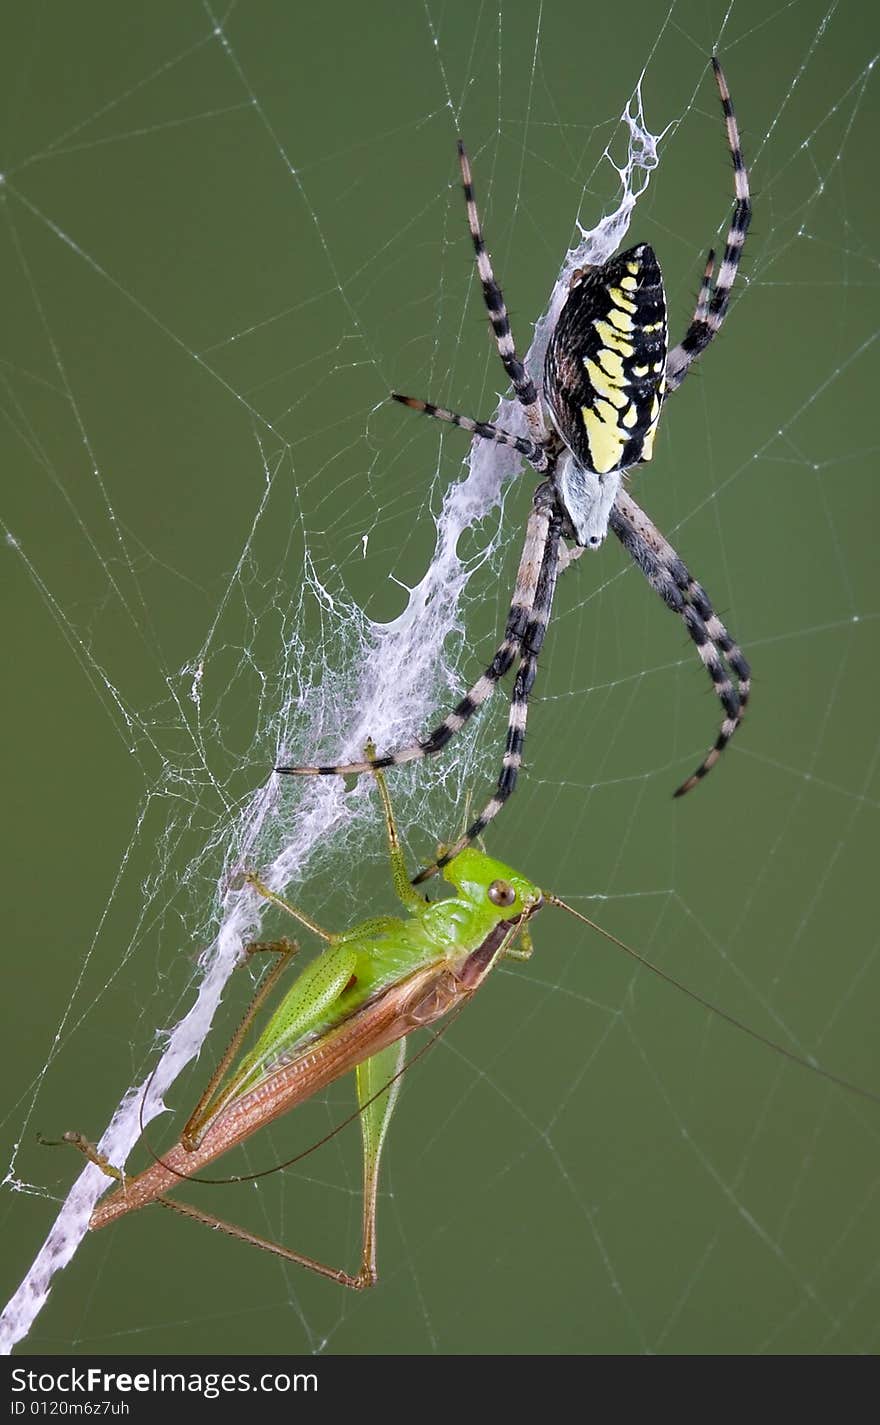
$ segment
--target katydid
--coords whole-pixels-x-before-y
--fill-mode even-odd
[[[533,951],[527,922],[545,903],[559,907],[590,927],[653,973],[758,1042],[841,1087],[878,1102],[878,1096],[818,1066],[769,1039],[692,990],[557,897],[475,847],[465,848],[442,871],[456,894],[428,904],[410,883],[383,774],[373,772],[382,798],[393,885],[406,915],[372,917],[339,934],[331,934],[250,875],[251,885],[326,943],[326,949],[297,976],[254,1046],[235,1063],[248,1029],[297,949],[287,940],[250,945],[248,953],[271,952],[278,956],[176,1144],[138,1176],[129,1179],[78,1133],[64,1135],[121,1186],[93,1212],[90,1227],[94,1230],[154,1201],[353,1289],[362,1289],[376,1284],[376,1209],[381,1155],[400,1086],[407,1036],[467,1003],[502,957],[527,958]],[[354,1069],[363,1145],[363,1216],[361,1264],[356,1274],[329,1266],[167,1196],[167,1190],[180,1180],[197,1179],[201,1169],[266,1125]]]
[[[456,894],[429,904],[410,884],[386,786],[378,771],[394,889],[407,915],[372,917],[339,934],[331,934],[250,875],[253,887],[326,942],[326,949],[297,976],[252,1049],[232,1067],[251,1022],[297,949],[287,940],[250,946],[247,951],[277,953],[278,962],[267,976],[176,1145],[135,1178],[126,1178],[78,1133],[64,1136],[122,1185],[95,1210],[89,1225],[94,1231],[126,1213],[154,1201],[357,1290],[376,1283],[376,1208],[381,1153],[399,1089],[407,1036],[469,1001],[502,956],[525,958],[532,952],[526,923],[545,901],[541,891],[528,879],[474,847],[461,852],[443,872]],[[355,1071],[363,1147],[363,1236],[360,1269],[355,1275],[333,1268],[168,1197],[167,1190],[180,1179],[190,1178],[223,1153],[351,1070]]]

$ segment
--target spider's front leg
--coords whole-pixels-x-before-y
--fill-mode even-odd
[[[710,771],[742,721],[750,691],[751,666],[714,610],[702,586],[693,579],[686,565],[644,512],[626,492],[620,491],[612,513],[610,526],[666,605],[681,617],[712,682],[725,714],[716,740],[697,769],[674,792],[677,797],[685,794]],[[737,687],[732,686],[731,673],[737,678]]]
[[[503,640],[483,673],[454,708],[427,736],[393,753],[344,764],[281,766],[274,768],[278,773],[301,776],[336,775],[358,775],[400,765],[439,752],[491,696],[500,679],[507,673],[522,650],[530,629],[541,571],[544,564],[550,519],[550,511],[546,501],[539,501],[536,493],[536,502],[529,519]],[[545,485],[538,490],[550,489]]]
[[[530,525],[543,525],[542,557],[534,588],[531,612],[521,640],[521,655],[511,699],[505,750],[495,792],[476,819],[459,839],[432,864],[413,878],[413,885],[418,884],[432,876],[481,835],[491,821],[495,818],[514,791],[522,761],[528,711],[528,702],[537,673],[537,663],[551,615],[557,577],[559,572],[563,519],[550,483],[546,483],[537,489]]]

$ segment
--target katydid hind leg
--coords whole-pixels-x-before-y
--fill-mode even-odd
[[[283,1246],[176,1199],[161,1197],[156,1200],[160,1205],[223,1234],[256,1247],[353,1290],[361,1290],[374,1285],[377,1279],[376,1252],[376,1207],[381,1157],[391,1116],[397,1100],[405,1056],[405,1040],[401,1040],[377,1053],[357,1067],[356,1072],[363,1145],[363,1238],[360,1270],[354,1275]]]
[[[356,1067],[356,1076],[363,1150],[363,1231],[361,1277],[365,1286],[374,1284],[377,1278],[376,1242],[377,1199],[381,1158],[389,1125],[399,1094],[406,1052],[406,1039],[401,1039],[372,1056]]]
[[[245,1057],[231,1078],[221,1082],[224,1073],[241,1043],[255,1012],[262,1004],[287,961],[282,961],[267,978],[271,983],[261,990],[234,1038],[199,1105],[187,1124],[181,1141],[190,1152],[198,1146],[212,1120],[251,1076],[258,1074],[262,1065],[276,1057],[299,1040],[327,1015],[350,981],[356,966],[356,952],[350,947],[340,943],[325,950],[299,974],[274,1012],[255,1046]]]
[[[212,1115],[217,1092],[236,1056],[252,1023],[297,951],[296,943],[285,939],[273,942],[256,942],[246,947],[246,956],[264,953],[275,953],[280,957],[258,986],[249,1006],[183,1129],[181,1141],[190,1152],[196,1148]]]

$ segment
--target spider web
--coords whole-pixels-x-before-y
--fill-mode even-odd
[[[159,1061],[142,1117],[188,1108],[248,998],[244,971],[223,990],[245,939],[287,929],[238,887],[237,872],[252,865],[334,929],[391,903],[373,788],[266,778],[274,762],[357,755],[367,735],[394,747],[433,722],[485,662],[503,623],[532,481],[495,448],[467,453],[462,436],[387,407],[392,386],[488,417],[504,379],[486,333],[453,164],[456,132],[468,139],[488,240],[523,346],[569,268],[613,251],[641,194],[631,236],[656,246],[682,331],[708,246],[725,230],[732,194],[723,131],[705,56],[716,44],[728,69],[756,194],[756,222],[726,332],[668,408],[654,461],[632,488],[701,579],[756,666],[754,711],[710,780],[680,805],[668,794],[707,746],[719,714],[683,630],[611,545],[565,572],[535,694],[524,780],[489,845],[701,992],[786,1046],[876,1089],[877,936],[866,893],[877,794],[876,725],[865,690],[877,610],[872,543],[877,212],[871,185],[874,44],[843,6],[795,3],[772,15],[742,3],[635,8],[625,53],[610,16],[583,18],[582,7],[414,7],[389,39],[354,8],[339,15],[348,44],[280,5],[152,7],[148,21],[95,6],[89,18],[11,19],[2,184],[6,333],[2,374],[13,685],[7,745],[16,749],[8,903],[17,909],[7,972],[5,1251],[11,1293],[49,1239],[5,1319],[7,1347],[28,1329],[56,1269],[65,1264],[25,1350],[863,1351],[877,1348],[878,1114],[759,1048],[546,910],[531,963],[505,970],[405,1081],[382,1188],[379,1292],[360,1299],[155,1211],[78,1245],[103,1176],[35,1143],[35,1134],[81,1128],[121,1161],[138,1137],[143,1086]],[[248,1187],[200,1189],[209,1209],[336,1265],[357,1261],[360,1210],[355,1127],[287,1172]],[[503,693],[443,756],[394,773],[391,792],[414,867],[489,793],[506,715]],[[351,1111],[345,1083],[247,1147],[229,1170],[257,1171],[315,1141]],[[186,1069],[213,1021],[202,1065]]]

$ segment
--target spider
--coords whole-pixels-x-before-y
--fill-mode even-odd
[[[716,740],[696,770],[674,792],[681,797],[709,772],[741,722],[750,691],[750,666],[683,561],[625,489],[622,480],[631,466],[651,460],[663,400],[680,386],[691,367],[719,331],[725,317],[751,215],[748,179],[731,98],[720,64],[713,55],[712,66],[721,101],[734,173],[735,199],[722,261],[715,275],[715,252],[709,251],[693,316],[682,340],[668,351],[665,290],[653,248],[642,243],[600,265],[576,271],[546,350],[541,396],[516,351],[506,307],[484,241],[473,190],[469,159],[461,140],[458,149],[467,214],[480,281],[499,355],[525,416],[528,434],[522,437],[424,401],[392,392],[393,399],[417,411],[469,431],[473,437],[514,447],[544,479],[535,490],[504,636],[488,667],[456,706],[427,736],[393,753],[350,764],[278,767],[280,773],[302,775],[346,775],[393,767],[440,751],[492,694],[497,684],[518,659],[502,765],[494,795],[460,838],[414,879],[416,883],[435,873],[482,833],[513,792],[522,760],[529,700],[551,611],[558,573],[575,557],[602,544],[609,526],[667,606],[681,617],[713,684],[724,714]]]

